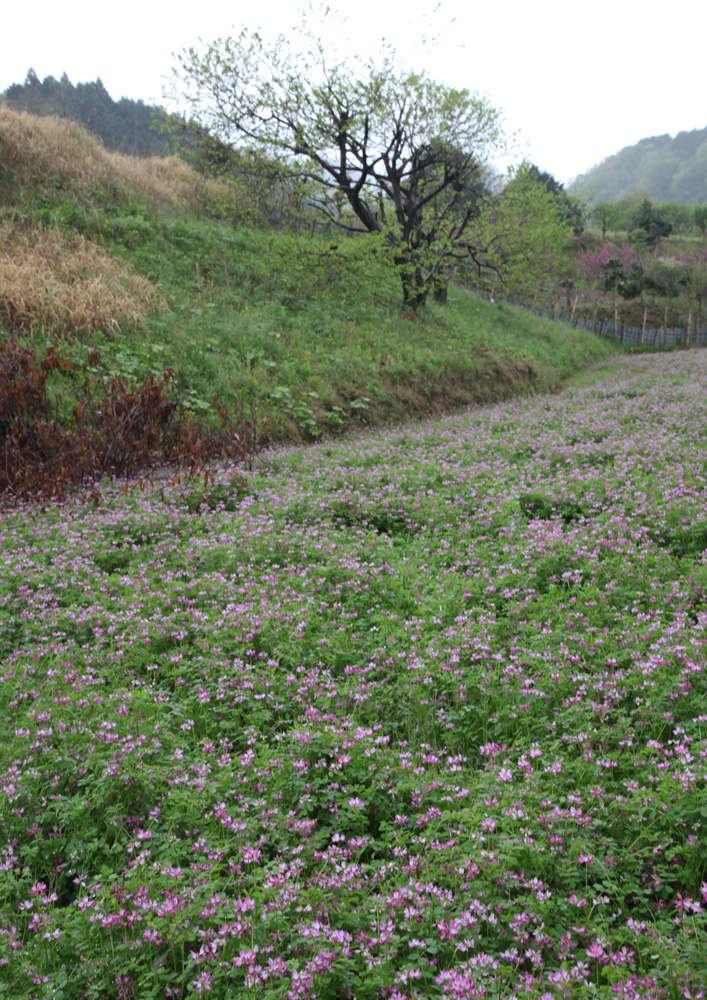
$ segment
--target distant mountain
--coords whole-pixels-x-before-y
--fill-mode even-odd
[[[572,188],[578,193],[585,193],[599,201],[614,201],[638,192],[657,201],[673,201],[685,204],[707,203],[707,127],[686,132],[680,132],[673,138],[667,134],[643,139],[634,145],[625,147],[616,154],[609,157],[576,179]]]
[[[51,75],[40,81],[34,70],[30,69],[23,84],[12,84],[0,98],[14,111],[24,111],[41,116],[54,115],[76,121],[100,138],[107,149],[137,156],[159,155],[170,149],[171,137],[155,128],[155,118],[160,116],[161,108],[123,97],[120,101],[114,101],[99,78],[95,82],[73,85],[65,73],[59,81]]]

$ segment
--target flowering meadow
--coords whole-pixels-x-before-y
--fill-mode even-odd
[[[106,487],[99,505],[74,501],[5,510],[0,521],[0,997],[111,1000],[162,998],[431,998],[700,997],[707,978],[707,353],[692,352],[613,359],[561,395],[536,397],[300,449],[272,451],[252,472],[219,471],[211,481],[156,482],[150,489]]]

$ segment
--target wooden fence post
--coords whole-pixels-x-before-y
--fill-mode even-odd
[[[595,299],[593,314],[592,323],[592,328],[591,332],[594,333],[595,331],[597,314],[598,306],[598,301],[599,300]]]
[[[644,311],[642,328],[641,332],[640,345],[643,346],[646,326],[647,317],[648,311],[648,307],[644,307]]]

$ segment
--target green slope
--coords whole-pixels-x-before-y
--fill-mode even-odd
[[[134,284],[137,276],[150,280],[159,305],[130,322],[111,321],[109,304],[95,303],[96,321],[72,330],[26,318],[18,324],[14,310],[0,300],[5,332],[44,347],[59,340],[68,343],[76,361],[90,358],[94,377],[136,380],[170,366],[181,401],[204,420],[216,420],[211,405],[216,392],[228,408],[253,407],[272,441],[307,440],[363,423],[379,423],[558,387],[565,377],[605,356],[612,348],[590,335],[501,304],[486,301],[464,288],[453,286],[447,307],[432,305],[416,314],[401,311],[398,278],[375,252],[372,238],[328,237],[245,226],[252,213],[247,190],[234,193],[202,181],[196,198],[194,176],[187,167],[177,167],[188,195],[182,208],[156,169],[167,161],[134,161],[89,148],[92,140],[75,127],[50,119],[22,119],[26,143],[15,151],[11,175],[0,175],[0,210],[6,239],[20,247],[20,235],[50,232],[67,242],[57,257],[64,261],[79,238],[123,266],[115,281]],[[50,162],[41,157],[42,129],[51,129],[51,149],[61,150]],[[8,111],[0,113],[0,125],[15,122]],[[34,285],[47,287],[48,278],[40,275]]]

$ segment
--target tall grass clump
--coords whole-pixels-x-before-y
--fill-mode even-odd
[[[146,313],[165,307],[164,298],[158,289],[127,265],[109,254],[106,250],[78,235],[67,235],[55,230],[38,229],[24,230],[7,222],[0,222],[0,316],[8,330],[14,332],[48,330],[61,338],[71,338],[98,330],[112,337],[122,330],[144,329]]]
[[[71,196],[86,205],[96,200],[100,202],[141,199],[154,208],[188,211],[208,210],[209,206],[218,206],[219,211],[229,210],[233,218],[237,217],[240,194],[237,185],[203,177],[177,156],[138,158],[106,150],[100,141],[79,124],[53,116],[41,117],[0,107],[0,206],[10,207],[21,190],[57,199]],[[247,210],[247,198],[242,194],[244,214]]]

